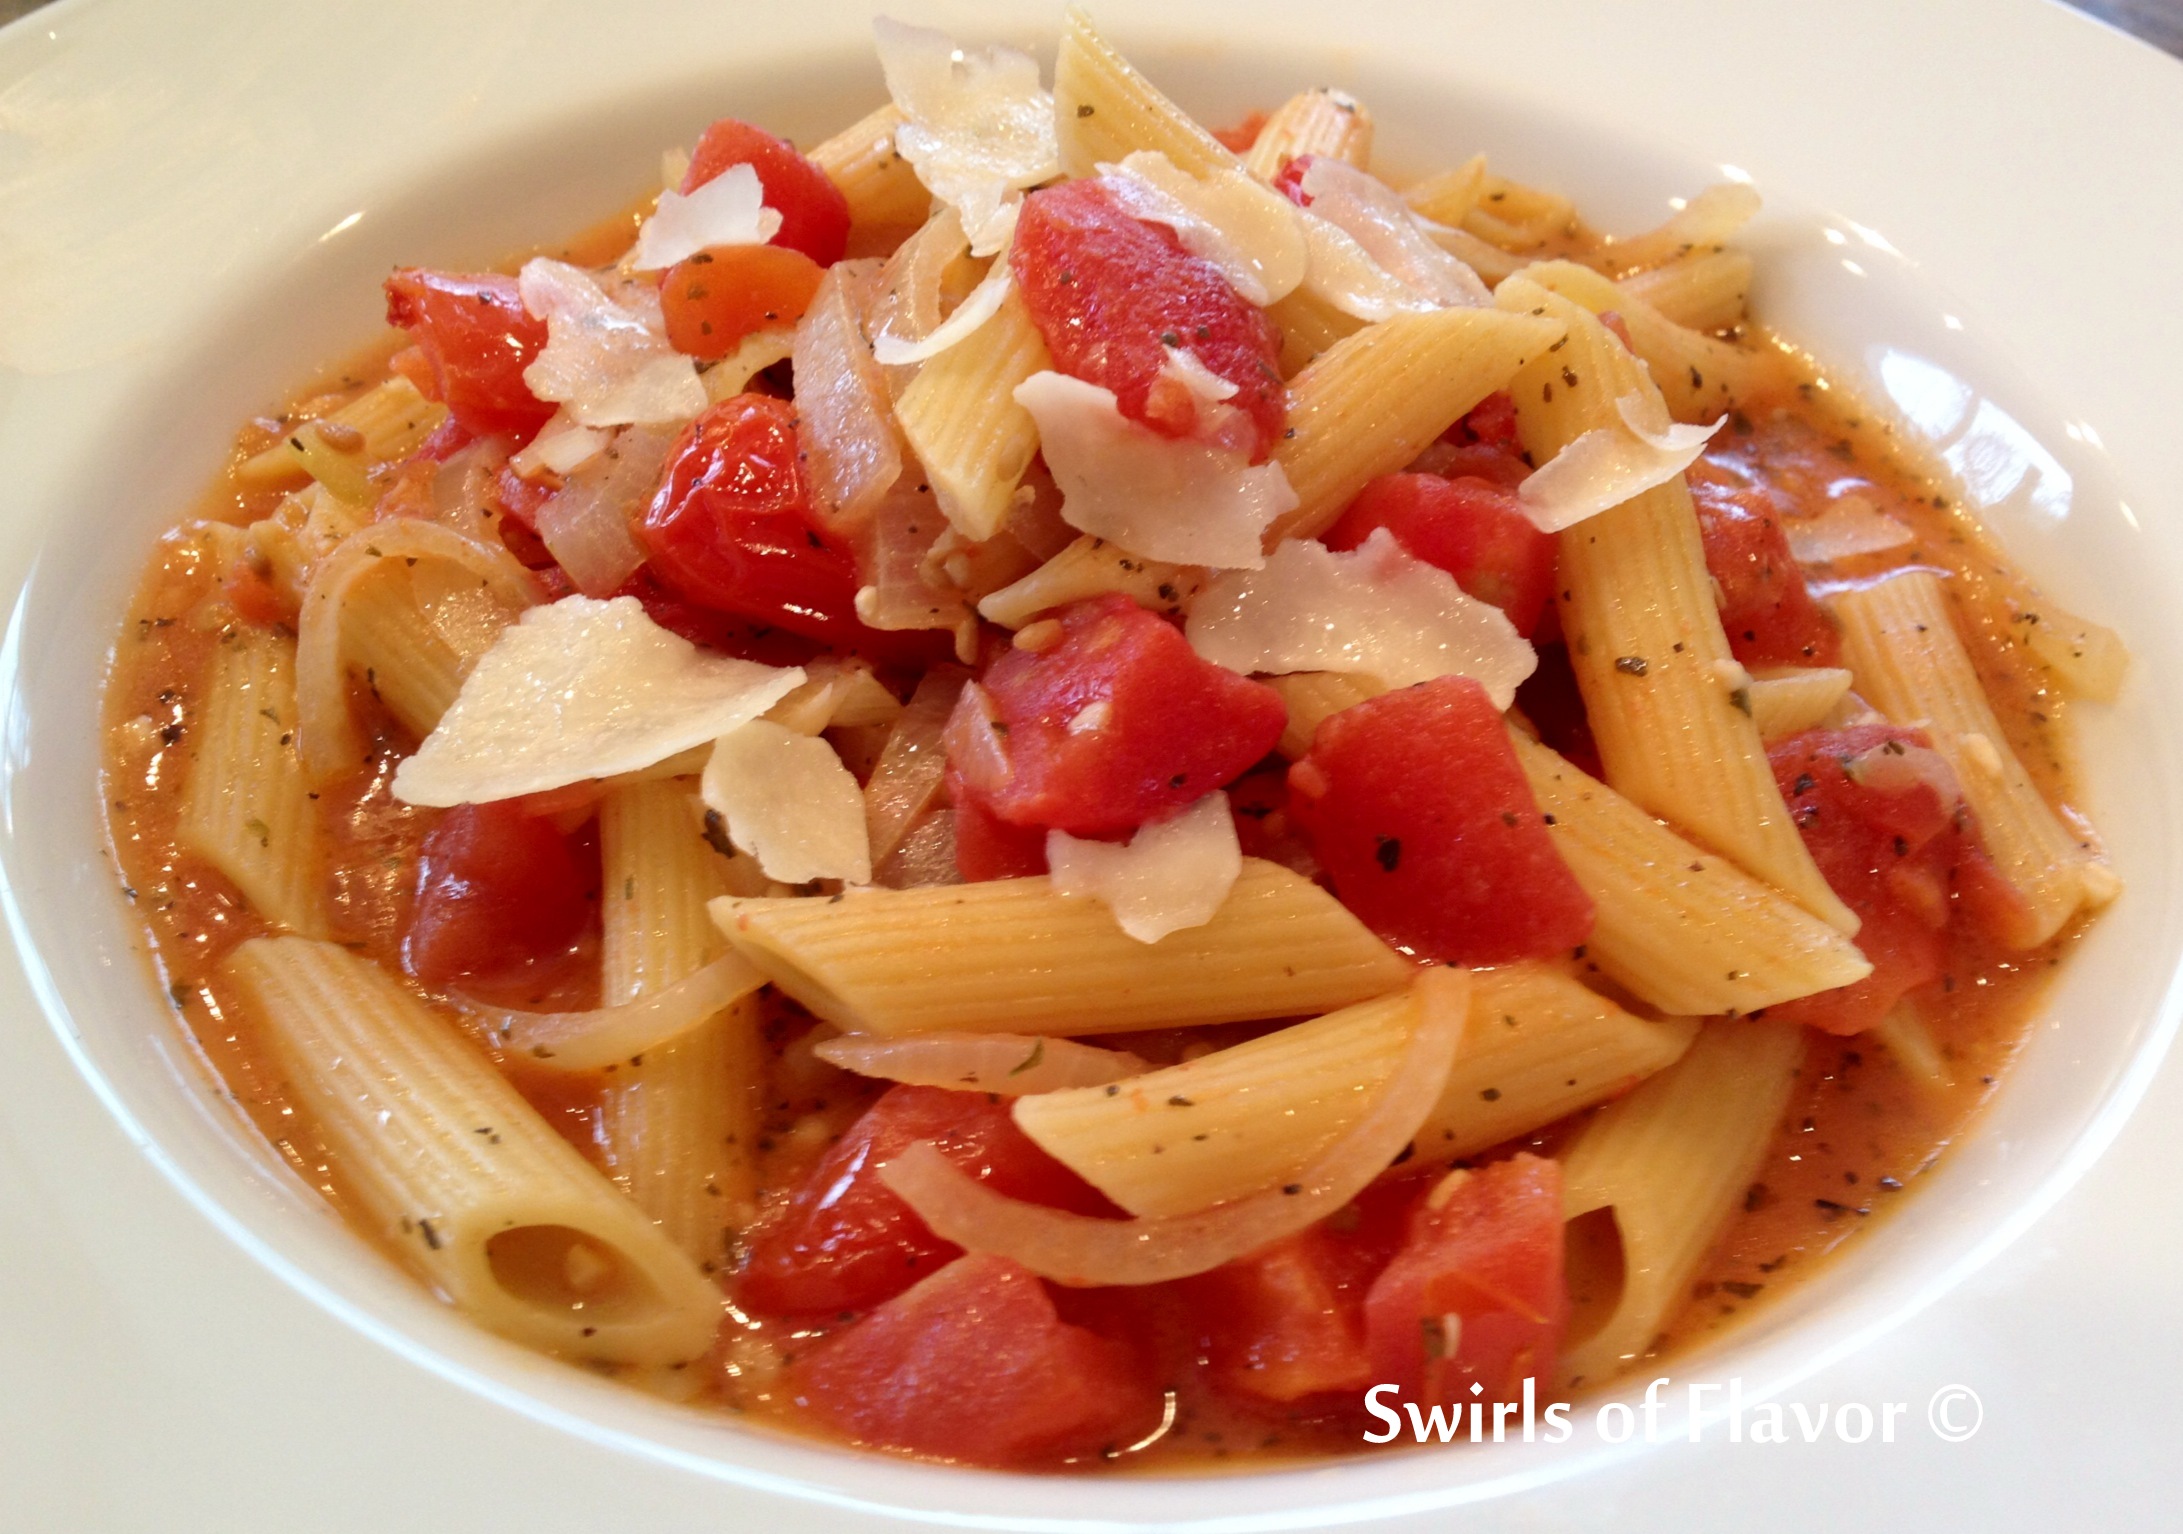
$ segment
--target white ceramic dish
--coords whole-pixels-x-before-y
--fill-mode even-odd
[[[577,1528],[642,1511],[649,1526],[865,1527],[905,1516],[948,1526],[1300,1528],[1374,1517],[1436,1527],[1456,1502],[1478,1526],[1679,1523],[1755,1498],[1778,1526],[1923,1503],[1933,1527],[2062,1517],[2053,1482],[2026,1473],[2050,1450],[2089,1464],[2182,1418],[2152,1365],[2178,1338],[2157,1281],[2183,1271],[2166,1163],[2183,1140],[2156,1120],[2031,1242],[1906,1332],[1867,1346],[1986,1263],[2076,1182],[2154,1081],[2176,1020],[2183,937],[2183,625],[2168,594],[2183,577],[2175,485],[2183,481],[2172,252],[2183,246],[2183,175],[2162,157],[2183,138],[2183,75],[2168,61],[2041,6],[1586,5],[1259,5],[1103,3],[1099,20],[1184,102],[1215,121],[1330,79],[1372,101],[1387,160],[1421,167],[1482,146],[1513,172],[1569,191],[1597,224],[1633,229],[1732,165],[1769,195],[1758,309],[1953,455],[2016,556],[2064,601],[2122,627],[2142,661],[2119,706],[2081,714],[2091,796],[2131,889],[2066,970],[2040,1033],[1992,1115],[1902,1214],[1688,1369],[1801,1399],[1925,1399],[1952,1378],[1985,1394],[1990,1424],[1974,1443],[1812,1448],[1503,1445],[1224,1480],[1083,1482],[948,1472],[790,1443],[662,1408],[479,1335],[368,1255],[208,1096],[142,973],[97,840],[95,700],[104,651],[148,541],[204,483],[237,421],[370,332],[379,277],[393,261],[478,262],[584,224],[642,187],[659,153],[723,110],[810,135],[878,97],[861,4],[753,8],[664,0],[619,15],[578,0],[160,6],[156,0],[69,0],[0,39],[0,188],[0,445],[10,513],[0,532],[0,587],[15,596],[0,655],[0,890],[20,953],[0,977],[0,1290],[22,1307],[17,1332],[0,1335],[0,1456],[22,1528],[380,1529],[423,1516],[442,1526]],[[961,32],[1036,41],[1053,30],[1050,5],[898,6]],[[2126,1471],[2071,1490],[2068,1522],[2152,1516]],[[2053,1408],[2080,1387],[2094,1407],[2064,1427]],[[1994,1346],[1951,1357],[1963,1319]]]

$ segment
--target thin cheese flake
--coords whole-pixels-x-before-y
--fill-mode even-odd
[[[1018,386],[1013,397],[1035,418],[1046,463],[1063,495],[1061,518],[1072,526],[1150,560],[1256,570],[1265,564],[1262,541],[1265,528],[1299,502],[1282,469],[1273,461],[1253,468],[1241,452],[1195,439],[1171,439],[1121,415],[1113,392],[1057,372],[1043,371]]]
[[[1329,156],[1319,156],[1305,169],[1300,188],[1309,201],[1309,213],[1345,234],[1370,262],[1408,293],[1416,303],[1431,307],[1477,307],[1491,304],[1493,295],[1470,267],[1435,244],[1415,214],[1391,188],[1369,173]],[[1376,306],[1387,301],[1361,273],[1349,270],[1350,254],[1323,235],[1312,251],[1316,260],[1323,244],[1330,262],[1339,255],[1345,282]],[[1333,284],[1328,295],[1340,306],[1342,284]],[[1386,314],[1359,315],[1363,318],[1386,318]]]
[[[480,657],[443,719],[395,773],[393,795],[404,803],[438,807],[492,801],[643,769],[754,720],[804,680],[805,672],[710,655],[655,623],[631,596],[604,601],[575,596],[528,611]]]
[[[967,50],[942,32],[880,17],[873,21],[879,56],[890,96],[908,120],[895,134],[895,145],[929,191],[958,211],[974,255],[986,256],[1000,250],[1012,229],[1021,192],[1061,174],[1051,96],[1041,87],[1037,62],[1026,53],[999,45]]]
[[[565,476],[597,456],[613,437],[610,431],[579,425],[564,408],[548,421],[527,446],[508,460],[508,467],[521,477],[535,477],[543,471]]]
[[[782,213],[763,205],[763,187],[753,166],[738,163],[686,195],[671,188],[661,193],[654,213],[644,222],[625,264],[634,271],[661,270],[709,248],[766,244],[781,229]]]
[[[1852,493],[1837,498],[1818,517],[1785,521],[1784,525],[1793,556],[1801,564],[1825,564],[1908,547],[1916,543],[1916,535],[1908,526],[1885,513],[1867,496]]]
[[[863,792],[828,741],[761,718],[724,734],[716,743],[701,779],[702,802],[724,818],[731,843],[756,859],[767,877],[792,885],[830,878],[863,885],[871,880],[871,861]]]
[[[525,264],[518,278],[525,310],[547,322],[548,343],[523,373],[524,383],[538,399],[563,404],[577,424],[592,427],[632,424],[667,424],[691,419],[707,406],[707,394],[691,359],[675,352],[666,339],[656,293],[637,283],[624,288],[621,301],[609,296],[589,273],[562,262],[538,257]]]
[[[1293,292],[1304,280],[1309,264],[1309,248],[1295,206],[1288,199],[1240,170],[1218,170],[1202,178],[1192,176],[1155,151],[1137,151],[1119,163],[1098,165],[1098,176],[1132,217],[1171,228],[1187,251],[1219,268],[1240,297],[1263,308]]]
[[[964,340],[998,312],[1013,281],[1006,256],[996,259],[984,277],[942,322],[922,338],[912,341],[883,330],[872,338],[875,359],[884,366],[902,366],[924,362]]]
[[[1124,932],[1135,940],[1151,945],[1173,932],[1207,924],[1223,905],[1241,872],[1240,848],[1226,794],[1215,792],[1202,797],[1176,817],[1139,827],[1126,845],[1079,839],[1059,830],[1048,832],[1046,852],[1056,894],[1095,899],[1107,906]]]
[[[1555,457],[1526,478],[1518,491],[1521,509],[1539,531],[1557,533],[1679,476],[1700,454],[1725,417],[1708,426],[1671,424],[1659,400],[1632,392],[1616,400],[1621,426],[1589,430],[1567,443]]]
[[[1536,654],[1499,609],[1465,594],[1449,574],[1408,554],[1385,529],[1378,529],[1356,550],[1339,554],[1312,540],[1283,541],[1260,572],[1220,575],[1198,596],[1186,626],[1187,637],[1200,656],[1240,673],[1337,672],[1370,677],[1394,689],[1449,675],[1467,676],[1483,684],[1497,709],[1510,707],[1517,687],[1536,667]]]

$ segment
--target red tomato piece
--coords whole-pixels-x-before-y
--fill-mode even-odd
[[[261,627],[293,626],[297,618],[295,607],[271,582],[265,575],[244,560],[238,560],[229,569],[222,582],[223,592],[237,613],[245,622]]]
[[[1776,743],[1768,751],[1778,784],[1812,856],[1832,889],[1863,919],[1856,945],[1874,965],[1873,973],[1855,984],[1769,1008],[1768,1015],[1840,1034],[1855,1034],[1880,1023],[1906,992],[1940,977],[1955,892],[1968,863],[1983,860],[1965,829],[1969,817],[1948,770],[1923,733],[1884,725],[1810,731]]]
[[[893,1297],[958,1255],[961,1249],[941,1239],[877,1176],[881,1166],[911,1143],[931,1140],[958,1166],[1006,1196],[1090,1215],[1118,1212],[1100,1195],[1016,1128],[1006,1099],[906,1084],[889,1089],[816,1164],[784,1207],[754,1232],[748,1264],[736,1282],[740,1303],[766,1314],[805,1315],[866,1309]]]
[[[1006,650],[985,672],[980,690],[966,689],[947,727],[948,757],[964,792],[1009,824],[1061,829],[1079,836],[1114,836],[1175,811],[1236,778],[1268,753],[1280,737],[1287,713],[1277,692],[1198,657],[1178,628],[1120,595],[1111,593],[1074,604],[1058,613],[1064,637],[1045,651]]]
[[[797,1359],[787,1375],[792,1396],[815,1418],[858,1443],[947,1460],[1002,1468],[1049,1464],[1121,1448],[1143,1436],[1160,1418],[1163,1390],[1129,1347],[1059,1318],[1052,1298],[1036,1275],[1003,1257],[976,1255],[957,1259]]]
[[[758,624],[689,603],[659,584],[647,570],[641,569],[613,595],[635,597],[654,622],[694,644],[735,657],[777,667],[802,666],[825,648],[816,641],[781,629]]]
[[[1291,813],[1305,827],[1340,899],[1367,924],[1421,957],[1465,964],[1496,964],[1564,952],[1586,941],[1594,907],[1554,847],[1506,734],[1503,718],[1476,680],[1447,676],[1375,698],[1336,714],[1321,725],[1308,755],[1290,769]]]
[[[458,979],[504,974],[565,949],[590,919],[592,880],[566,838],[549,823],[506,801],[455,806],[423,840],[419,862],[416,905],[404,943],[405,960],[412,973],[428,986],[441,986]]]
[[[547,343],[547,326],[524,309],[515,278],[497,274],[461,274],[402,267],[385,281],[388,323],[408,332],[430,380],[429,388],[413,365],[405,370],[424,392],[446,404],[455,420],[477,436],[505,433],[528,439],[556,409],[531,394],[521,375]]]
[[[1709,569],[1721,592],[1720,615],[1735,659],[1748,666],[1830,666],[1839,662],[1840,632],[1810,595],[1803,573],[1793,555],[1772,496],[1737,485],[1729,478],[1695,467],[1689,481]]]
[[[957,774],[948,774],[948,792],[954,808],[955,857],[958,873],[965,882],[1035,876],[1048,872],[1045,850],[1046,828],[1017,826],[1002,820],[963,787]]]
[[[1514,491],[1479,477],[1445,479],[1436,474],[1399,473],[1380,476],[1366,486],[1322,540],[1337,551],[1352,550],[1383,526],[1408,553],[1451,574],[1465,592],[1502,609],[1521,636],[1530,637],[1553,590],[1557,551],[1556,537],[1539,531],[1524,514]]]
[[[781,139],[739,119],[723,118],[710,125],[698,141],[679,190],[687,195],[737,164],[751,165],[764,191],[764,204],[782,214],[782,224],[770,244],[798,251],[823,267],[839,260],[845,250],[851,219],[846,198],[825,172]]]
[[[723,247],[699,252],[668,269],[663,278],[661,298],[667,337],[677,352],[711,361],[728,356],[750,335],[762,329],[794,324],[804,313],[824,275],[822,268],[799,250],[776,245]]]
[[[1132,218],[1098,180],[1077,180],[1033,192],[1024,202],[1009,259],[1024,300],[1060,371],[1114,392],[1121,413],[1171,438],[1191,435],[1201,420],[1196,395],[1163,371],[1171,349],[1187,349],[1214,374],[1236,385],[1238,392],[1229,402],[1251,420],[1251,461],[1263,461],[1281,435],[1286,418],[1286,391],[1278,370],[1279,338],[1272,321],[1237,294],[1217,267],[1186,252],[1173,231]]]
[[[1558,1163],[1525,1152],[1470,1173],[1436,1209],[1429,1198],[1415,1213],[1407,1242],[1373,1284],[1364,1305],[1372,1381],[1398,1385],[1402,1399],[1427,1406],[1518,1401],[1524,1378],[1549,1381],[1567,1322],[1561,1175]]]
[[[1239,122],[1231,126],[1211,130],[1215,138],[1232,152],[1240,155],[1247,154],[1268,122],[1268,113],[1254,109]]]

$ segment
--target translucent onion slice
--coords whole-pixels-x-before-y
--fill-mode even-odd
[[[896,721],[865,787],[866,817],[874,866],[885,864],[940,793],[948,756],[943,734],[965,684],[965,674],[955,667],[936,667],[926,673]]]
[[[532,575],[502,546],[490,545],[432,521],[402,518],[369,524],[343,540],[318,564],[303,597],[298,632],[297,669],[298,748],[307,776],[321,782],[358,763],[363,746],[350,707],[342,628],[349,599],[361,583],[377,574],[397,572],[412,576],[428,562],[450,568],[488,592],[506,609],[509,620],[541,599]]]
[[[757,969],[732,952],[674,984],[618,1006],[585,1011],[540,1013],[487,1007],[458,997],[454,1001],[479,1024],[495,1049],[558,1073],[595,1072],[672,1042],[727,1007],[758,990],[766,981]]]
[[[1412,989],[1418,1012],[1402,1054],[1377,1100],[1359,1121],[1288,1184],[1190,1214],[1116,1221],[1078,1215],[1012,1200],[963,1174],[930,1142],[912,1144],[881,1168],[881,1180],[904,1198],[935,1233],[972,1251],[1001,1254],[1056,1282],[1081,1287],[1152,1284],[1203,1273],[1287,1236],[1340,1209],[1374,1180],[1402,1151],[1440,1098],[1464,1028],[1470,982],[1466,971],[1436,968],[1420,973]]]
[[[816,1045],[813,1052],[823,1060],[861,1075],[898,1082],[1013,1097],[1110,1083],[1147,1071],[1149,1064],[1136,1055],[1062,1039],[1010,1034],[940,1033],[896,1038],[838,1037]]]
[[[830,268],[796,330],[793,356],[799,436],[815,493],[814,510],[834,532],[845,534],[870,522],[882,499],[901,476],[904,460],[884,379],[859,319],[864,296],[879,277],[877,262],[841,262]]]
[[[603,599],[621,588],[644,562],[645,552],[633,533],[633,522],[654,495],[680,426],[635,426],[620,432],[605,448],[573,471],[562,490],[538,507],[537,534],[583,594]]]

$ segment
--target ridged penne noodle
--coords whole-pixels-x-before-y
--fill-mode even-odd
[[[1512,730],[1516,752],[1557,848],[1578,882],[1596,903],[1595,926],[1586,944],[1586,958],[1624,990],[1668,1014],[1698,1016],[1745,1012],[1855,982],[1871,972],[1869,963],[1842,934],[1721,857],[1703,852],[1633,803],[1537,742]]]
[[[2017,947],[2032,947],[2052,936],[2082,905],[2111,899],[2117,884],[2089,830],[2075,831],[2047,804],[2012,749],[1959,636],[1939,574],[1913,569],[1835,594],[1830,603],[1844,630],[1844,659],[1854,673],[1858,692],[1892,722],[1923,726],[1954,772],[1966,801],[1976,816],[1986,852],[2023,903],[2022,918],[2006,936]]]
[[[1056,122],[1063,167],[1073,177],[1090,176],[1099,162],[1119,162],[1135,151],[1157,151],[1193,176],[1239,166],[1238,158],[1142,75],[1098,33],[1080,7],[1067,9],[1052,78]]]
[[[1289,431],[1274,452],[1300,502],[1273,525],[1268,538],[1309,537],[1325,530],[1371,478],[1400,469],[1487,395],[1506,386],[1523,365],[1544,355],[1562,332],[1558,323],[1484,309],[1455,308],[1398,315],[1355,332],[1290,380]]]
[[[692,1262],[602,1176],[451,1027],[376,965],[333,944],[282,938],[246,941],[227,960],[227,970],[256,1016],[298,1102],[332,1150],[363,1225],[474,1320],[505,1337],[575,1358],[615,1363],[668,1365],[695,1358],[710,1348],[721,1313],[720,1294]]]
[[[1710,332],[1739,326],[1745,320],[1753,270],[1752,257],[1741,251],[1719,250],[1693,253],[1660,266],[1622,278],[1615,284],[1625,295],[1651,307],[1664,320],[1695,331]]]
[[[849,257],[885,254],[925,221],[933,200],[908,161],[896,151],[894,136],[906,119],[891,101],[811,149],[808,157],[833,181],[848,203],[851,221]]]
[[[448,417],[445,405],[426,399],[407,378],[397,374],[318,421],[295,426],[280,442],[238,465],[235,476],[245,484],[260,485],[300,481],[306,474],[352,500],[368,484],[363,475],[372,466],[405,457]]]
[[[326,924],[322,833],[296,747],[294,642],[262,631],[237,628],[214,654],[195,728],[196,747],[177,828],[179,839],[233,882],[257,911],[276,925],[306,936],[323,936]]]
[[[1773,358],[1671,322],[1639,297],[1588,268],[1566,260],[1528,266],[1522,275],[1540,286],[1582,305],[1596,315],[1611,310],[1620,314],[1637,357],[1642,359],[1673,417],[1679,421],[1710,422],[1755,392],[1780,369]]]
[[[1559,608],[1569,654],[1610,785],[1845,931],[1855,932],[1857,919],[1825,883],[1787,812],[1753,719],[1736,700],[1745,675],[1733,659],[1718,614],[1689,491],[1680,476],[1564,531],[1559,537]],[[1654,392],[1642,366],[1582,305],[1538,285],[1526,273],[1503,283],[1496,300],[1504,309],[1542,310],[1568,327],[1564,346],[1525,365],[1512,386],[1521,441],[1535,462],[1544,463],[1588,429],[1622,429],[1616,399]]]
[[[1020,1097],[1011,1111],[1027,1137],[1135,1216],[1184,1214],[1286,1182],[1311,1162],[1368,1108],[1398,1061],[1415,1020],[1418,1002],[1406,989],[1188,1061],[1110,1084]]]
[[[1605,1378],[1651,1348],[1662,1327],[1687,1301],[1692,1278],[1747,1189],[1782,1118],[1804,1052],[1804,1032],[1794,1025],[1747,1020],[1718,1020],[1707,1024],[1682,1059],[1597,1115],[1563,1157],[1565,1215],[1572,1220],[1604,1210],[1620,1243],[1623,1275],[1620,1292],[1600,1327],[1566,1345],[1561,1364],[1568,1380]]]
[[[1524,963],[1473,972],[1466,1030],[1442,1098],[1413,1141],[1419,1156],[1452,1159],[1468,1156],[1623,1093],[1679,1059],[1698,1032],[1699,1022],[1691,1018],[1642,1019],[1548,964]]]
[[[1572,200],[1485,171],[1477,197],[1462,218],[1461,227],[1482,240],[1511,252],[1529,252],[1572,231],[1577,220]]]
[[[1763,740],[1770,742],[1816,727],[1827,720],[1849,691],[1852,673],[1842,668],[1817,668],[1786,668],[1755,675],[1748,688],[1751,715]]]
[[[1313,1014],[1385,994],[1404,985],[1413,970],[1323,890],[1283,867],[1247,858],[1234,889],[1212,921],[1146,945],[1127,937],[1102,904],[1055,894],[1046,876],[896,891],[873,889],[829,899],[715,900],[712,914],[735,947],[784,992],[818,1016],[850,1032],[998,1031],[1069,1036]]]
[[[1141,558],[1108,541],[1086,534],[1025,576],[987,596],[977,604],[979,613],[989,621],[1011,629],[1021,628],[1040,614],[1081,599],[1111,591],[1121,592],[1150,610],[1178,614],[1210,577],[1206,569]]]
[[[1271,305],[1266,312],[1281,333],[1282,349],[1280,364],[1284,377],[1292,378],[1344,339],[1364,328],[1364,322],[1335,307],[1330,301],[1306,288],[1300,287]]]
[[[1459,226],[1484,193],[1488,173],[1486,155],[1477,154],[1460,165],[1411,186],[1403,192],[1404,199],[1413,210],[1426,219],[1444,226]]]
[[[1033,374],[1051,367],[1051,357],[1018,291],[1011,289],[999,309],[969,336],[925,363],[897,401],[896,414],[904,435],[925,468],[939,505],[955,530],[974,543],[993,537],[1007,520],[1015,492],[1038,447],[1037,428],[1029,412],[1013,398],[1013,390]]]
[[[1375,679],[1334,672],[1303,672],[1267,677],[1262,680],[1283,697],[1289,716],[1278,746],[1280,753],[1294,761],[1306,754],[1320,725],[1330,716],[1386,691]]]
[[[1881,1022],[1870,1030],[1869,1037],[1883,1044],[1910,1078],[1929,1091],[1946,1091],[1954,1086],[1954,1076],[1926,1021],[1914,1003],[1906,997],[1893,1008]]]
[[[1761,197],[1749,184],[1729,182],[1708,187],[1656,228],[1638,235],[1610,241],[1600,254],[1601,267],[1616,277],[1650,269],[1681,258],[1718,249],[1760,211]]]
[[[377,580],[361,583],[348,599],[343,620],[343,642],[350,672],[409,731],[420,739],[433,729],[459,692],[465,667],[459,654],[438,635],[415,601],[405,573],[389,570]]]
[[[728,1235],[749,1219],[756,1195],[756,1151],[763,1069],[761,1021],[756,998],[747,998],[670,1044],[613,1069],[601,1097],[600,1138],[609,1174],[675,1242],[709,1271],[725,1261]],[[707,902],[728,892],[727,864],[702,836],[697,800],[684,782],[658,781],[617,787],[600,802],[602,1004],[617,1005],[685,979],[719,955],[726,945],[709,918]]]
[[[1370,167],[1374,120],[1362,103],[1344,91],[1317,88],[1292,96],[1270,115],[1243,160],[1246,172],[1263,180],[1273,180],[1291,159],[1309,155],[1338,159],[1363,170]]]

